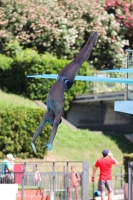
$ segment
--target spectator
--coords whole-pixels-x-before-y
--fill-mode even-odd
[[[112,173],[112,165],[115,164],[113,165],[117,165],[119,164],[117,160],[114,158],[112,153],[108,150],[103,150],[102,155],[103,153],[103,157],[97,160],[94,167],[92,174],[91,181],[94,182],[94,178],[96,171],[99,166],[100,170],[100,173],[98,185],[98,189],[101,193],[101,199],[104,200],[105,200],[105,191],[107,188],[108,194],[108,200],[112,200],[113,196],[113,190]]]
[[[3,160],[1,167],[1,173],[2,171],[1,178],[1,183],[14,183],[14,161],[15,159],[12,154],[7,154],[6,157],[7,158]]]
[[[78,190],[80,185],[80,181],[81,179],[79,174],[77,173],[76,172],[76,167],[74,166],[71,167],[71,172],[72,172],[70,176],[70,180],[71,182],[69,190],[69,200],[72,200],[72,191],[75,190],[76,196],[76,200],[79,200],[79,195]]]
[[[39,171],[36,171],[35,174],[35,181],[38,183],[42,182],[41,181],[41,176]]]

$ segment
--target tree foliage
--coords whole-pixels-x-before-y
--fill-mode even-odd
[[[91,32],[94,30],[98,31],[99,35],[99,38],[97,46],[93,51],[90,58],[92,65],[98,69],[104,68],[108,68],[119,67],[123,66],[123,47],[125,43],[121,38],[119,33],[120,27],[116,21],[113,14],[109,15],[101,4],[96,2],[92,0],[75,1],[75,0],[62,1],[61,3],[56,2],[46,3],[42,1],[22,0],[21,1],[13,0],[8,4],[8,0],[2,0],[1,7],[0,31],[0,35],[1,49],[3,49],[6,42],[10,41],[13,39],[17,39],[24,48],[28,48],[37,49],[40,54],[46,51],[51,53],[59,58],[65,58],[72,59],[78,53],[82,46],[88,38]]]
[[[132,50],[133,48],[133,16],[133,1],[129,0],[104,0],[105,4],[104,6],[108,13],[113,13],[115,16],[116,21],[120,24],[120,33],[123,37],[129,41],[129,45],[126,46],[129,46]]]

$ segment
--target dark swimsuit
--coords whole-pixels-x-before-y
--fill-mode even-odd
[[[65,83],[67,87],[67,89],[70,89],[72,86],[74,82],[70,82],[64,75],[58,75],[57,80],[63,81]]]

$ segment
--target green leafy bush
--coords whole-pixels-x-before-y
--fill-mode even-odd
[[[10,57],[5,56],[7,55],[1,54],[0,55],[0,85],[4,85],[5,81],[5,78],[3,73],[10,68],[11,64],[13,59]]]
[[[123,161],[124,168],[125,170],[125,177],[124,178],[126,183],[128,183],[128,162],[133,161],[133,153],[129,154],[124,154]]]
[[[35,109],[22,106],[21,107],[15,106],[6,106],[4,107],[0,105],[0,159],[4,158],[6,154],[11,153],[16,157],[23,158],[31,158],[35,157],[39,158],[43,158],[46,153],[46,149],[43,149],[43,145],[46,144],[49,138],[51,132],[51,128],[47,123],[39,138],[36,141],[37,154],[34,153],[31,146],[31,141],[34,133],[44,113],[45,113],[44,110],[36,108]]]
[[[12,62],[13,59],[10,57],[5,56],[7,55],[1,54],[0,55],[0,69],[6,70],[6,69],[10,68],[10,66]]]
[[[109,14],[113,13],[117,22],[120,23],[120,32],[121,36],[129,41],[129,43],[126,48],[133,48],[133,16],[133,2],[128,0],[120,0],[122,1],[116,0],[111,0],[113,1],[108,0],[104,0],[103,3],[105,8]]]

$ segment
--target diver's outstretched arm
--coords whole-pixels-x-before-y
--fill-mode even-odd
[[[42,119],[39,125],[36,130],[36,131],[33,136],[32,141],[31,145],[32,144],[33,151],[36,153],[36,151],[35,142],[38,136],[39,136],[43,129],[47,121],[46,116],[47,118],[47,114],[48,113],[44,114]]]

